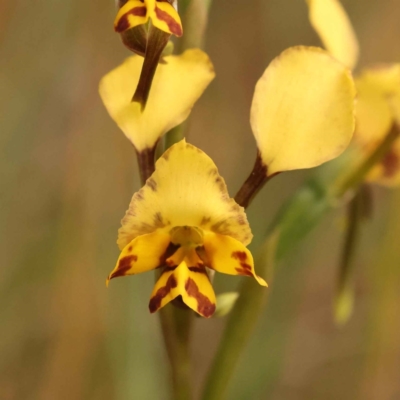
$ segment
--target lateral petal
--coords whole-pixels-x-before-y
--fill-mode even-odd
[[[165,255],[170,244],[170,238],[168,234],[161,232],[155,232],[139,236],[134,239],[124,247],[118,259],[116,266],[107,279],[107,282],[116,277],[136,274],[152,270],[160,267],[163,263],[163,256]]]
[[[149,18],[146,5],[142,2],[138,0],[129,0],[125,5],[120,8],[115,19],[114,24],[114,30],[119,33],[122,33],[129,29],[146,23]]]
[[[260,277],[255,273],[253,257],[250,251],[241,243],[237,240],[225,235],[216,234],[208,231],[204,236],[204,252],[202,249],[198,249],[199,254],[206,266],[218,272],[233,275],[251,276],[255,278],[260,285],[267,286],[265,280]]]
[[[159,29],[163,31],[174,35],[178,37],[182,36],[183,32],[180,16],[172,5],[167,2],[156,2],[156,6],[151,16],[153,25]]]

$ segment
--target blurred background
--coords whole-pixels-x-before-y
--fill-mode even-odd
[[[150,274],[114,280],[107,291],[104,280],[118,258],[117,229],[139,181],[134,149],[108,116],[98,97],[98,82],[102,76],[129,55],[112,28],[115,11],[113,0],[84,1],[35,0],[0,2],[0,111],[1,175],[0,219],[2,270],[0,277],[0,400],[129,400],[168,400],[168,369],[156,315],[149,315],[147,307],[154,275]],[[319,400],[400,400],[400,206],[400,191],[374,187],[375,216],[366,226],[358,253],[355,314],[348,324],[338,330],[332,320],[332,300],[342,238],[343,211],[331,215],[281,264],[270,287],[269,301],[230,387],[228,399]],[[250,171],[257,151],[249,126],[249,111],[255,83],[271,60],[289,45],[319,45],[319,40],[308,24],[306,4],[300,0],[249,0],[245,2],[213,1],[205,47],[215,65],[217,77],[192,111],[189,140],[213,157],[233,196]],[[400,4],[398,0],[343,0],[362,44],[360,68],[374,62],[400,62]],[[253,249],[261,242],[265,230],[283,201],[290,196],[313,171],[291,172],[275,178],[255,200],[248,213],[255,237]],[[222,331],[224,320],[197,320],[192,349],[194,386],[199,390]],[[235,288],[239,279],[220,275],[216,280],[216,292]]]

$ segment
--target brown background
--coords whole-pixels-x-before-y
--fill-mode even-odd
[[[85,1],[34,0],[0,2],[0,139],[2,154],[0,161],[1,191],[0,206],[2,271],[0,275],[0,400],[88,400],[167,399],[168,377],[157,317],[148,314],[147,305],[153,281],[152,273],[114,281],[106,291],[104,282],[117,257],[116,233],[132,193],[140,187],[133,149],[105,112],[97,92],[99,78],[129,55],[111,29],[115,11],[112,0]],[[230,390],[229,399],[318,400],[400,400],[399,286],[400,282],[400,191],[375,188],[375,215],[363,233],[357,268],[355,317],[341,330],[332,324],[331,305],[343,223],[342,212],[333,213],[280,267],[271,289],[268,307],[245,353]],[[249,109],[255,83],[271,59],[292,44],[318,45],[318,38],[308,24],[306,6],[302,0],[256,0],[240,1],[214,0],[205,46],[216,67],[217,77],[193,111],[189,140],[207,152],[216,162],[233,195],[251,169],[256,149],[249,125]],[[400,4],[398,0],[343,0],[361,41],[361,67],[371,63],[400,61]],[[258,244],[278,207],[313,171],[302,171],[279,176],[257,197],[248,214]],[[224,324],[224,320],[198,321],[193,346],[194,381],[198,390]],[[237,279],[220,275],[215,283],[217,292],[236,286]]]

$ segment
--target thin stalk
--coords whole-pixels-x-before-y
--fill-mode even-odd
[[[153,148],[149,148],[144,150],[140,152],[137,151],[137,157],[139,169],[141,184],[144,185],[147,179],[151,176],[155,169],[155,160],[156,144]]]
[[[208,18],[212,0],[192,0],[188,1],[184,0],[179,2],[180,9],[183,13],[182,24],[183,24],[184,34],[177,47],[180,53],[187,49],[194,48],[204,48],[205,34],[208,23]]]
[[[235,201],[240,205],[245,208],[247,208],[252,200],[259,191],[264,186],[266,182],[275,175],[267,176],[267,167],[262,161],[260,153],[258,153],[256,159],[253,169],[246,181],[242,185],[235,197]]]
[[[355,195],[348,205],[347,227],[344,239],[344,243],[338,275],[335,304],[335,320],[340,325],[346,323],[352,314],[353,306],[353,290],[352,279],[354,272],[356,250],[358,245],[361,229],[361,223],[364,216],[366,188],[362,186]]]
[[[191,387],[191,380],[190,357],[189,343],[192,323],[193,319],[190,311],[177,308],[170,303],[158,311],[159,314],[164,341],[171,368],[173,396],[173,400],[189,400],[192,398]]]

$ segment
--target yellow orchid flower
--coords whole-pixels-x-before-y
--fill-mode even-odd
[[[213,66],[207,55],[199,49],[191,49],[178,56],[171,55],[164,58],[164,63],[159,65],[154,80],[146,108],[142,111],[140,104],[131,101],[132,92],[138,83],[144,59],[136,55],[126,59],[124,63],[103,77],[100,83],[99,91],[104,104],[111,117],[117,124],[134,146],[139,153],[154,148],[157,142],[166,132],[183,122],[189,115],[194,104],[215,76]]]
[[[297,46],[288,49],[273,60],[257,83],[252,103],[250,120],[253,133],[257,142],[258,154],[253,170],[235,198],[241,205],[247,207],[253,197],[270,178],[283,171],[315,167],[340,155],[347,147],[352,137],[354,129],[354,113],[355,91],[354,83],[349,69],[332,57],[328,52],[316,47]]]
[[[253,276],[261,285],[266,286],[266,282],[255,273],[252,255],[246,247],[253,237],[244,210],[229,195],[224,181],[213,162],[204,152],[183,140],[172,146],[157,162],[155,171],[141,190],[134,195],[119,230],[118,243],[121,253],[116,265],[106,281],[119,276],[132,275],[160,268],[161,274],[152,292],[149,306],[150,312],[154,312],[173,300],[181,301],[203,317],[210,317],[214,313],[216,305],[215,295],[207,272],[207,268],[223,273],[232,275]]]
[[[362,152],[364,157],[372,152],[376,147],[391,130],[395,123],[399,124],[400,94],[400,64],[390,64],[374,66],[363,71],[355,80],[358,96],[356,107],[356,129],[354,137],[354,142]],[[350,21],[344,9],[338,0],[306,0],[309,7],[309,15],[311,23],[329,52],[340,61],[352,68],[356,66],[359,50],[358,42]],[[400,185],[400,139],[398,139],[382,162],[374,167],[367,178],[368,181],[391,186]]]

